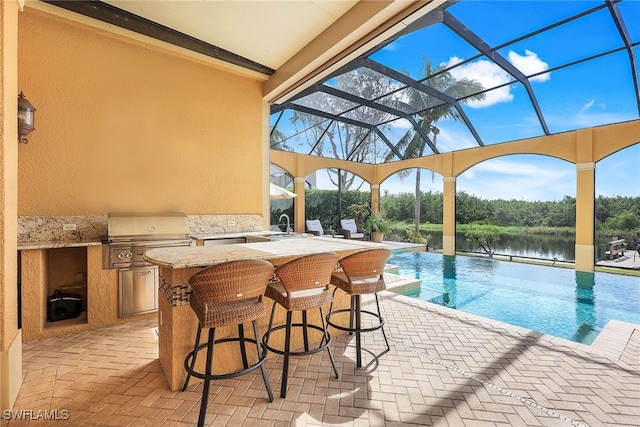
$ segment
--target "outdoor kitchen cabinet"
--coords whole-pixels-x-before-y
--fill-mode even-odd
[[[76,306],[76,297],[80,298],[80,303],[78,308],[79,312],[73,313],[71,318],[60,320],[47,319],[47,327],[63,324],[58,322],[65,322],[71,324],[86,323],[87,301],[87,285],[86,281],[87,263],[87,247],[66,247],[47,250],[47,279],[48,295],[53,296],[56,291],[60,292],[66,295],[74,295],[70,299],[71,305],[64,302],[62,304],[57,304],[70,309]],[[48,305],[48,311],[56,311],[55,304],[50,304],[54,307],[53,309]]]
[[[118,312],[118,270],[106,270],[102,268],[102,249],[101,242],[97,242],[83,242],[76,245],[79,247],[50,247],[20,248],[21,323],[24,342],[97,328],[140,318],[157,316],[157,312],[121,319]],[[86,309],[79,318],[51,322],[47,322],[47,299],[51,293],[49,284],[51,277],[60,281],[55,284],[65,284],[69,278],[71,286],[86,286]],[[69,258],[63,262],[60,258]],[[84,273],[81,277],[78,273]]]
[[[153,312],[157,311],[158,303],[158,266],[146,266],[144,267],[134,267],[119,269],[119,317],[125,317],[148,312]]]

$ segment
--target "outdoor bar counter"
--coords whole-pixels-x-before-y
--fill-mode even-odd
[[[159,359],[170,388],[174,391],[180,390],[185,378],[184,360],[188,352],[193,349],[198,321],[189,304],[190,288],[187,281],[193,274],[205,267],[227,261],[255,258],[269,261],[276,267],[304,255],[328,251],[337,253],[340,258],[364,249],[385,246],[379,243],[320,237],[295,237],[265,242],[228,244],[224,245],[163,248],[149,250],[144,256],[147,261],[159,266]],[[214,372],[230,371],[239,368],[241,363],[237,349],[223,344],[220,350],[216,347]],[[263,335],[267,328],[272,301],[265,297],[268,312],[258,323],[259,333]],[[237,327],[216,328],[216,338],[237,334]],[[340,308],[348,307],[349,297],[338,291],[334,305]],[[274,324],[283,324],[285,320],[285,310],[277,310]],[[319,313],[309,313],[309,322],[319,322]],[[273,341],[278,344],[279,337],[273,335]],[[329,307],[324,307],[325,315]],[[301,343],[291,342],[297,345],[302,346]],[[333,329],[332,334],[339,332]]]

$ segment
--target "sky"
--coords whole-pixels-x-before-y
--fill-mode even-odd
[[[550,134],[594,126],[638,119],[639,113],[628,53],[623,48],[623,42],[606,7],[548,31],[527,36],[533,31],[603,4],[603,0],[539,1],[497,1],[461,0],[446,10],[490,45],[498,47],[498,53],[528,78]],[[484,98],[463,104],[464,110],[485,145],[544,135],[544,129],[533,106],[529,91],[506,71],[484,56],[443,24],[435,24],[401,37],[371,55],[371,59],[416,78],[424,76],[424,62],[429,61],[432,67],[452,67],[449,72],[457,79],[466,78],[480,83],[486,88],[497,88],[486,92]],[[566,195],[575,197],[575,165],[560,160],[538,155],[513,155],[487,161],[468,170],[458,177],[456,188],[486,199],[560,200]],[[599,162],[596,167],[596,194],[606,196],[625,195],[640,196],[640,143]],[[479,146],[466,126],[455,120],[439,120],[438,125],[437,147],[442,152]],[[618,5],[633,43],[640,43],[640,0],[624,0]],[[380,187],[392,193],[413,191],[413,179],[400,180],[393,176]],[[442,176],[433,177],[428,170],[423,176],[423,191],[442,191]],[[407,131],[407,120],[392,125],[386,134],[396,140]],[[636,62],[640,62],[640,44],[635,47]],[[317,178],[321,187],[324,174],[320,173]]]

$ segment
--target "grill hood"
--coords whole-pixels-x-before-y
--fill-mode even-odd
[[[153,239],[177,236],[187,236],[189,232],[188,220],[186,214],[177,212],[175,213],[108,213],[108,236],[109,240],[125,238]]]

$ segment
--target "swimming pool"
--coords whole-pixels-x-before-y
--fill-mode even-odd
[[[410,295],[416,298],[551,335],[586,344],[590,344],[611,319],[640,324],[640,278],[636,277],[604,273],[582,273],[569,269],[525,264],[462,256],[452,257],[434,253],[405,251],[393,253],[388,263],[399,267],[399,275],[422,280],[419,295]]]

